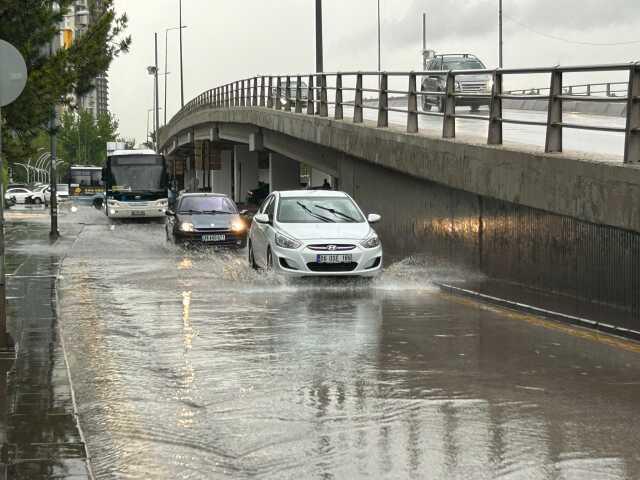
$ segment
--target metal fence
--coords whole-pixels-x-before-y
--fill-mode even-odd
[[[421,89],[424,72],[340,72],[300,75],[258,76],[233,82],[205,91],[189,102],[171,121],[175,122],[194,111],[203,108],[230,108],[257,107],[345,120],[348,113],[354,123],[362,124],[365,120],[364,111],[370,109],[377,111],[377,128],[389,128],[389,112],[406,113],[406,131],[413,134],[419,131],[419,119],[424,116],[442,117],[442,138],[451,139],[456,136],[456,118],[488,122],[487,144],[500,146],[503,142],[503,124],[516,124],[546,127],[545,151],[550,153],[563,152],[563,129],[574,129],[620,133],[625,134],[624,163],[640,163],[640,63],[519,69],[471,70],[428,72],[430,77],[440,76],[444,82],[442,90],[428,91]],[[626,104],[626,127],[584,125],[563,121],[563,106],[564,101],[599,102],[622,102]],[[568,93],[563,85],[563,74],[605,72],[628,71],[629,78],[625,96],[600,96],[591,91],[589,95]],[[541,121],[503,118],[503,100],[528,100],[532,99],[548,100],[547,121]],[[505,93],[503,89],[503,78],[509,75],[529,75],[549,74],[549,88],[542,94]],[[490,90],[468,93],[459,88],[465,76],[489,75],[493,82]],[[456,103],[466,103],[474,99],[489,105],[489,116],[456,112]],[[442,112],[419,109],[419,99],[437,98]],[[403,108],[389,104],[390,95],[401,95],[407,97],[407,105]],[[372,104],[363,98],[371,93],[377,101]]]
[[[608,82],[604,83],[591,83],[563,86],[563,93],[570,95],[579,95],[586,96],[597,95],[611,97],[626,96],[628,92],[628,82]],[[549,93],[549,86],[542,88],[535,88],[512,90],[504,93],[515,95],[540,95],[544,92]]]

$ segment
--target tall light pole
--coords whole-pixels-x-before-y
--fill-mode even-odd
[[[323,30],[322,7],[322,0],[316,0],[316,18],[315,16],[316,24],[316,72],[319,73],[324,71],[323,62]]]
[[[181,99],[181,108],[184,108],[184,87],[183,64],[183,52],[182,29],[182,0],[179,0],[179,33],[180,31],[179,39],[180,61],[180,77]]]
[[[51,193],[50,206],[50,217],[51,221],[50,238],[56,241],[59,237],[58,224],[57,193],[57,179],[56,174],[57,158],[57,114],[55,103],[51,109],[51,115],[49,124],[50,130],[50,189]],[[53,56],[55,49],[54,41],[59,37],[56,34],[51,41],[49,55]],[[51,6],[52,11],[59,11],[60,7],[56,1],[52,1]]]
[[[499,67],[503,69],[503,15],[502,0],[499,0]]]
[[[159,118],[159,96],[158,73],[158,33],[154,33],[155,45],[155,72],[154,76],[155,104],[155,110],[155,145],[156,151],[158,147],[158,142]]]
[[[377,21],[378,19],[377,27],[378,49],[378,72],[382,71],[381,70],[381,25],[380,4],[380,0],[378,0],[377,3]]]
[[[186,26],[180,26],[176,27],[173,27],[165,29],[165,44],[164,79],[164,126],[167,122],[167,77],[169,73],[168,70],[168,32],[172,30],[176,30],[186,28]]]

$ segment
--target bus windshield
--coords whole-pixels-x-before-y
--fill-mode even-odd
[[[111,190],[115,192],[119,191],[123,192],[160,191],[165,188],[165,172],[164,161],[161,156],[143,155],[129,155],[121,157],[111,157],[109,163]]]

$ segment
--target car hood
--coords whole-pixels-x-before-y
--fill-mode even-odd
[[[363,239],[368,235],[371,228],[367,222],[361,223],[313,223],[279,224],[278,227],[284,234],[299,240],[337,240],[342,239],[359,240]]]
[[[235,214],[195,214],[191,215],[183,214],[178,215],[178,220],[181,222],[193,223],[195,229],[213,229],[211,228],[219,229],[230,228],[233,221],[238,219],[240,217]]]

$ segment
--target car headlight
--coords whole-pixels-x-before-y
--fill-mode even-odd
[[[375,233],[374,235],[366,239],[360,243],[361,246],[366,249],[371,249],[379,246],[380,242],[379,238]]]
[[[234,232],[238,233],[243,232],[246,228],[245,223],[239,220],[236,220],[231,223],[231,230]]]
[[[276,232],[275,239],[276,245],[282,248],[289,249],[296,249],[302,246],[300,242],[287,237]]]
[[[180,230],[184,232],[192,232],[194,231],[194,227],[192,223],[184,222],[180,225]]]
[[[161,199],[156,202],[159,207],[167,207],[168,205],[168,199]]]
[[[107,204],[110,206],[119,206],[119,202],[115,200],[108,200]]]

